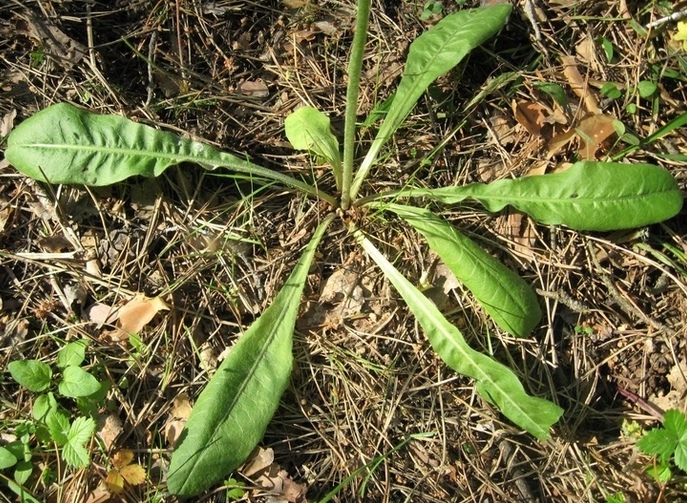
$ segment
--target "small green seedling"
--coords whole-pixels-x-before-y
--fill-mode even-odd
[[[53,369],[46,363],[35,360],[19,360],[9,363],[8,369],[14,380],[29,391],[40,393],[35,399],[32,412],[35,421],[33,434],[42,442],[46,444],[54,443],[61,448],[63,460],[71,467],[79,468],[87,466],[90,462],[90,457],[84,445],[91,439],[96,423],[91,417],[79,416],[70,422],[68,414],[58,403],[55,395],[77,399],[82,407],[90,405],[87,399],[99,394],[102,388],[101,383],[91,374],[82,368],[88,340],[79,340],[66,345],[58,352],[56,365],[61,375],[58,380],[53,379]],[[9,454],[13,454],[18,463],[20,458],[8,448],[0,448],[0,460],[4,459],[5,463],[0,462],[0,467],[11,461]],[[28,447],[28,442],[21,442],[24,447]]]
[[[439,16],[443,9],[443,2],[439,1],[432,0],[425,3],[423,10],[419,18],[424,21],[431,19],[434,16]]]
[[[652,429],[641,438],[637,443],[639,450],[646,454],[656,456],[656,464],[650,467],[647,471],[658,483],[665,483],[671,480],[673,474],[671,468],[674,466],[687,473],[687,417],[680,410],[672,409],[665,412],[662,427]]]
[[[268,308],[241,336],[198,398],[172,457],[167,478],[169,491],[180,496],[195,496],[223,479],[244,462],[262,438],[289,382],[293,362],[292,339],[301,297],[316,249],[338,214],[351,237],[381,269],[414,314],[433,348],[449,367],[473,379],[479,395],[519,427],[539,439],[546,439],[564,410],[544,398],[529,395],[512,369],[471,348],[458,330],[421,291],[392,264],[356,222],[385,213],[394,214],[417,232],[474,296],[500,329],[517,337],[526,337],[540,322],[541,312],[536,294],[525,281],[425,205],[456,206],[467,200],[477,201],[493,213],[511,206],[546,224],[562,225],[578,230],[606,231],[646,226],[675,216],[683,204],[680,191],[671,173],[655,165],[594,162],[579,162],[560,173],[436,188],[404,187],[388,192],[359,195],[381,157],[381,152],[430,85],[457,65],[471,51],[498,33],[507,21],[512,7],[507,3],[457,12],[445,17],[411,44],[402,78],[392,100],[385,102],[385,113],[375,137],[356,169],[357,134],[358,96],[371,0],[358,0],[356,25],[349,63],[342,150],[337,137],[330,130],[328,116],[312,107],[301,107],[285,120],[285,132],[292,145],[328,161],[332,169],[332,179],[302,181],[211,147],[116,116],[93,114],[68,104],[55,104],[22,123],[10,135],[5,156],[18,170],[38,180],[54,183],[109,185],[135,175],[158,176],[171,166],[190,161],[208,169],[224,168],[299,191],[329,205],[295,267]],[[375,120],[364,120],[364,127],[371,128]],[[359,212],[362,207],[376,211]]]

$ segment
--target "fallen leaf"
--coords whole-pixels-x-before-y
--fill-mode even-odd
[[[105,445],[106,450],[108,451],[113,447],[118,436],[122,433],[123,429],[120,418],[116,414],[111,414],[102,419],[99,420],[100,427],[98,431],[98,434]]]
[[[174,447],[178,441],[184,428],[186,423],[186,419],[171,419],[166,422],[164,429],[165,438],[170,446]]]
[[[314,23],[314,24],[321,32],[328,36],[332,36],[336,35],[339,31],[335,25],[328,21],[318,21]],[[15,113],[16,115],[16,110]]]
[[[159,311],[164,310],[169,310],[169,306],[159,297],[150,298],[142,294],[137,294],[126,304],[119,311],[118,327],[125,333],[138,333],[150,322]]]
[[[683,360],[678,364],[673,366],[667,376],[667,379],[673,389],[681,395],[687,391],[687,363]]]
[[[263,474],[257,481],[260,485],[271,493],[268,500],[272,503],[297,503],[303,500],[307,487],[293,481],[285,470],[279,469],[277,465],[273,465],[272,470],[268,473]]]
[[[521,256],[529,260],[533,260],[535,256],[534,249],[536,238],[535,228],[530,219],[523,214],[515,211],[498,217],[496,221],[496,226],[500,234],[506,236],[509,240],[509,244],[513,250]]]
[[[171,413],[172,417],[179,419],[189,419],[192,409],[192,407],[190,403],[188,394],[182,393],[174,398]]]
[[[86,498],[84,503],[106,503],[111,501],[112,495],[107,489],[105,481],[102,481],[95,489],[86,494]]]
[[[123,492],[125,484],[134,485],[140,485],[145,481],[146,477],[145,469],[140,465],[132,462],[134,457],[134,453],[126,448],[115,453],[112,458],[113,469],[108,472],[105,482],[108,489],[111,493],[119,494]]]
[[[43,18],[31,11],[27,11],[25,18],[28,24],[29,35],[38,42],[38,45],[45,48],[46,53],[54,57],[54,60],[67,68],[70,68],[77,64],[88,52],[86,47],[68,36],[53,24],[51,20]]]
[[[582,120],[575,129],[576,134],[580,137],[580,147],[578,153],[582,160],[595,160],[597,152],[605,140],[615,134],[615,130],[613,126],[615,118],[609,115],[600,114],[588,117]]]
[[[496,141],[500,144],[506,146],[512,144],[515,140],[515,132],[512,124],[507,115],[497,110],[489,117],[489,122],[491,127],[489,130],[495,137]]]
[[[111,306],[99,303],[95,303],[88,308],[86,312],[89,320],[101,327],[104,324],[114,324],[117,320],[119,316],[119,312]]]
[[[265,83],[261,81],[244,81],[239,87],[240,91],[245,95],[256,97],[265,97],[269,96],[269,90]]]
[[[188,395],[186,393],[182,393],[174,398],[170,413],[164,428],[164,434],[169,445],[174,446],[178,441],[192,410]]]
[[[254,450],[241,471],[244,476],[250,477],[265,470],[273,464],[274,460],[274,451],[270,448],[264,449],[258,446]]]
[[[597,63],[596,52],[596,45],[593,38],[585,34],[580,38],[580,40],[575,48],[576,53],[582,62],[586,63],[586,66]]]
[[[0,138],[7,136],[13,128],[14,123],[14,119],[16,118],[17,113],[17,109],[13,109],[4,115],[0,121]]]
[[[286,5],[286,7],[290,8],[291,9],[296,9],[308,6],[310,4],[310,0],[282,0],[282,3]]]
[[[12,206],[8,200],[4,196],[0,195],[0,234],[2,234],[4,230],[7,226],[7,222],[10,218],[12,214]]]
[[[542,127],[544,126],[546,118],[548,114],[548,108],[543,105],[529,101],[525,101],[517,102],[513,101],[513,110],[515,118],[531,135],[540,135]]]
[[[588,84],[580,73],[574,57],[568,56],[561,56],[561,60],[564,68],[563,73],[567,80],[571,88],[583,101],[588,112],[595,115],[601,114],[597,99],[590,91]]]
[[[45,236],[37,239],[37,244],[45,251],[52,253],[57,253],[65,251],[70,251],[74,248],[69,240],[62,236]]]

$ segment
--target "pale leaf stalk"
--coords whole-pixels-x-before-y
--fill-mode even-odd
[[[353,170],[355,151],[357,108],[362,64],[366,42],[371,0],[358,0],[355,31],[348,68],[348,84],[347,88],[344,133],[342,182],[341,191],[342,195],[341,204],[343,210],[349,209],[351,202],[351,186],[353,178]]]

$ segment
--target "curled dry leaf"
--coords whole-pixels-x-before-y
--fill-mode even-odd
[[[261,476],[258,481],[261,486],[270,491],[271,501],[276,502],[298,503],[304,500],[304,496],[306,492],[306,486],[297,483],[293,481],[285,470],[279,470],[275,475],[272,471]]]
[[[528,101],[523,101],[517,102],[513,101],[513,110],[515,118],[529,133],[536,136],[540,135],[542,129],[546,122],[545,121],[546,117],[551,114],[551,110],[547,107],[541,104]]]
[[[267,469],[274,463],[274,451],[270,448],[264,449],[258,446],[256,447],[251,456],[247,461],[241,471],[244,476],[250,477]]]
[[[63,32],[49,19],[47,19],[31,11],[27,11],[25,16],[28,26],[28,30],[31,37],[39,42],[37,44],[45,48],[46,53],[54,57],[54,60],[67,68],[71,68],[79,62],[89,52],[85,46],[68,36]]]
[[[192,409],[187,393],[182,393],[174,398],[173,404],[167,421],[164,428],[164,434],[169,445],[174,446],[177,442],[191,413]]]
[[[246,81],[241,84],[239,88],[242,94],[254,97],[265,97],[269,96],[269,90],[265,83],[259,80],[260,81]]]
[[[109,451],[113,446],[118,436],[122,433],[123,429],[120,418],[116,414],[111,414],[103,418],[102,415],[99,421],[99,427],[98,434],[105,445],[106,450]]]
[[[119,311],[118,327],[124,332],[129,333],[138,333],[150,322],[159,311],[164,310],[169,310],[169,306],[159,297],[150,298],[142,294],[137,294],[124,306]]]
[[[578,68],[574,57],[568,56],[561,56],[561,60],[564,66],[563,73],[567,80],[572,90],[583,100],[585,107],[589,113],[597,115],[601,113],[597,99],[591,92],[587,81],[582,76]]]
[[[0,137],[4,137],[8,135],[14,126],[14,120],[17,114],[17,110],[12,108],[9,112],[4,115],[0,121]]]

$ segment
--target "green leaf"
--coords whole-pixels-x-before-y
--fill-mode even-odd
[[[602,95],[610,99],[617,99],[621,97],[622,93],[615,83],[611,82],[607,82],[601,87],[600,92]]]
[[[33,463],[29,460],[20,460],[16,465],[14,473],[14,478],[17,483],[21,485],[25,484],[29,479],[32,473],[34,468]]]
[[[4,447],[0,447],[0,470],[8,468],[13,466],[17,463],[17,459],[15,455],[10,451]]]
[[[51,437],[54,442],[60,445],[65,445],[68,441],[68,435],[70,427],[69,420],[66,415],[58,411],[54,411],[46,417],[45,422]]]
[[[19,484],[12,480],[6,478],[5,483],[8,488],[18,496],[19,496],[21,503],[45,503],[37,499],[25,488],[19,482]],[[29,461],[28,465],[31,469],[28,471],[28,475],[26,476],[27,480],[31,473],[33,465]],[[15,473],[15,478],[17,478],[16,471]]]
[[[90,465],[90,457],[85,445],[91,438],[96,426],[95,422],[92,418],[78,417],[74,421],[69,429],[67,442],[65,444],[62,451],[62,456],[65,462],[70,466],[76,468],[82,468]]]
[[[453,68],[473,49],[477,47],[493,36],[505,25],[511,10],[511,5],[506,3],[472,10],[464,9],[445,17],[429,30],[416,39],[410,46],[404,73],[390,108],[382,125],[359,169],[352,186],[352,196],[357,193],[367,173],[376,160],[381,148],[391,137],[415,105],[417,101],[433,81]]]
[[[536,295],[522,278],[486,252],[471,240],[461,234],[451,225],[428,210],[394,204],[389,204],[382,207],[399,215],[424,236],[430,246],[456,276],[471,292],[499,327],[511,334],[520,337],[526,337],[538,323],[541,317],[541,312]]]
[[[650,455],[656,455],[661,463],[665,463],[669,462],[671,456],[674,454],[675,465],[683,471],[687,471],[687,418],[681,411],[674,409],[665,411],[663,423],[663,427],[654,429],[644,435],[637,443],[637,447],[643,452]]]
[[[557,102],[557,103],[563,107],[567,107],[569,103],[566,92],[559,84],[546,82],[533,82],[534,87],[544,92]]]
[[[655,466],[652,466],[647,469],[647,473],[657,482],[660,484],[665,484],[671,480],[672,476],[672,472],[669,464],[665,463],[666,464],[659,464]]]
[[[327,160],[332,166],[335,176],[337,187],[341,187],[341,157],[338,140],[331,132],[331,126],[329,117],[313,107],[303,106],[296,110],[285,119],[285,133],[293,148],[300,150],[307,150]]]
[[[33,406],[32,413],[34,418],[39,421],[45,422],[49,414],[58,410],[58,404],[52,392],[38,396],[35,401]]]
[[[475,379],[477,390],[481,396],[494,405],[507,417],[516,424],[538,438],[545,439],[549,437],[549,429],[559,418],[563,411],[560,407],[544,399],[527,395],[521,383],[509,368],[476,351],[469,347],[456,327],[450,324],[433,303],[407,280],[360,231],[356,230],[354,234],[367,253],[380,267],[390,281],[402,296],[422,327],[432,346],[444,362],[459,373]]]
[[[168,475],[168,489],[175,495],[190,496],[200,493],[220,480],[245,461],[260,440],[279,403],[280,398],[289,382],[292,365],[292,337],[304,284],[317,246],[326,228],[334,218],[331,214],[320,224],[295,268],[273,302],[240,338],[198,398],[172,457]]]
[[[637,443],[637,447],[646,454],[651,455],[655,455],[663,459],[668,459],[675,449],[676,442],[665,429],[660,428],[658,429],[654,429],[644,435]]]
[[[5,157],[19,171],[37,180],[58,184],[80,184],[94,186],[109,185],[133,176],[158,177],[169,167],[185,162],[197,163],[207,169],[212,169],[222,166],[237,172],[273,181],[302,190],[306,193],[334,202],[332,197],[318,192],[315,188],[291,177],[259,166],[205,144],[197,142],[132,121],[120,116],[94,114],[67,103],[60,103],[46,108],[20,124],[9,135]]]
[[[385,117],[392,105],[395,96],[395,92],[393,92],[383,101],[376,104],[370,112],[365,120],[361,123],[361,127],[366,128],[371,127],[375,122],[384,117]]]
[[[612,42],[608,39],[604,37],[597,38],[597,42],[601,44],[606,56],[608,62],[612,62],[614,55],[614,48]]]
[[[638,83],[637,89],[640,97],[645,99],[650,97],[655,94],[658,88],[657,84],[655,82],[643,80]]]
[[[63,371],[62,379],[59,383],[58,390],[63,396],[72,397],[74,398],[88,396],[100,390],[101,385],[95,377],[78,366],[68,366]]]
[[[51,384],[52,370],[48,365],[42,362],[35,360],[19,360],[8,363],[8,369],[14,380],[24,387],[33,392],[39,392],[45,390]]]
[[[446,187],[435,189],[414,189],[403,191],[400,195],[427,196],[447,204],[454,204],[469,198],[476,199],[490,211],[496,212],[510,205],[532,216],[541,223],[564,225],[573,229],[604,231],[639,227],[663,221],[676,215],[682,207],[682,195],[674,177],[666,170],[655,165],[585,161],[576,163],[561,173],[532,176],[516,179],[505,179],[486,184],[478,183],[455,187]]]
[[[58,353],[57,358],[57,366],[63,369],[68,366],[78,366],[85,360],[85,351],[88,344],[88,339],[82,339],[65,345]]]

